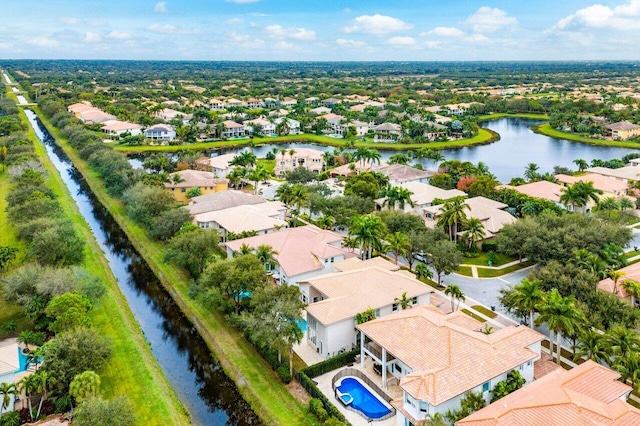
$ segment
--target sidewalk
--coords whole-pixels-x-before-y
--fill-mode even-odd
[[[465,267],[469,267],[471,271],[473,278],[480,278],[478,272],[478,268],[484,269],[495,270],[500,270],[504,269],[520,264],[527,262],[529,260],[526,258],[524,258],[520,261],[518,260],[506,263],[502,265],[498,266],[481,265],[465,264],[461,264],[458,266]],[[531,265],[524,267],[522,269],[530,267],[535,265]],[[640,258],[640,254],[638,257]]]

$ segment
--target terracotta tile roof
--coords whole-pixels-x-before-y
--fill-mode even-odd
[[[640,127],[638,125],[631,123],[627,121],[620,121],[622,122],[613,123],[605,125],[605,128],[616,131],[619,130],[632,130],[639,129]]]
[[[336,270],[344,272],[358,269],[362,269],[368,267],[377,267],[391,271],[396,271],[401,268],[397,265],[388,261],[382,257],[378,256],[366,260],[362,260],[356,257],[344,260],[345,261],[335,262],[333,265]]]
[[[226,209],[242,205],[248,205],[261,204],[267,202],[263,196],[250,194],[241,191],[233,190],[227,190],[195,197],[189,200],[189,205],[184,207],[193,215],[201,214],[208,212]]]
[[[271,246],[278,254],[274,256],[285,274],[289,277],[297,276],[303,273],[315,271],[323,268],[321,261],[314,253],[320,253],[328,257],[343,255],[353,258],[354,254],[341,247],[342,236],[332,231],[323,230],[313,225],[284,229],[269,234],[256,236],[227,242],[225,246],[237,252],[242,244],[246,244],[250,247],[254,248],[264,244]]]
[[[625,274],[624,278],[619,280],[616,287],[617,293],[615,293],[618,297],[625,298],[631,296],[623,287],[621,283],[623,281],[626,279],[640,282],[640,263],[635,263],[617,270]],[[611,278],[607,278],[602,280],[597,284],[597,288],[603,291],[614,294],[614,283]]]
[[[432,289],[413,277],[407,276],[401,272],[375,266],[369,266],[364,268],[328,274],[305,281],[328,298],[319,302],[313,303],[307,306],[306,311],[322,324],[327,325],[355,317],[359,313],[371,308],[376,309],[393,304],[394,300],[406,292],[408,298],[416,297],[431,293]]]
[[[542,353],[540,359],[534,362],[534,381],[554,371],[563,368],[556,363],[552,361],[552,357],[548,354]]]
[[[485,238],[491,237],[498,233],[505,225],[517,222],[517,219],[509,213],[504,210],[508,205],[481,196],[465,199],[465,203],[471,208],[465,211],[469,218],[478,218],[482,223],[485,229]],[[425,207],[423,211],[432,213],[438,217],[442,209],[443,205]],[[432,221],[428,221],[427,225],[435,223]]]
[[[386,165],[381,165],[375,168],[374,170],[387,176],[390,182],[399,184],[401,183],[418,180],[429,178],[435,175],[435,172],[431,171],[420,170],[406,165],[398,164],[390,164]]]
[[[133,123],[127,122],[118,121],[114,121],[114,122],[107,124],[102,127],[102,130],[118,131],[125,130],[141,129],[142,127],[141,125]]]
[[[631,391],[630,387],[618,381],[619,374],[592,361],[588,361],[570,370],[559,369],[529,384],[517,391],[457,422],[457,426],[476,426],[547,425],[551,426],[580,425],[598,426],[603,425],[622,426],[640,424],[640,411],[624,401]]]
[[[400,385],[408,393],[418,399],[427,401],[433,405],[438,405],[522,364],[536,359],[540,355],[527,347],[542,340],[543,335],[526,327],[510,326],[488,335],[480,332],[484,324],[471,318],[462,320],[458,317],[465,314],[460,311],[447,315],[432,307],[425,304],[395,313],[357,326],[367,336],[386,349],[410,368],[412,372],[401,379]]]
[[[532,197],[546,199],[558,203],[560,202],[560,197],[563,191],[563,186],[552,182],[544,181],[539,181],[517,186],[505,185],[500,186],[503,188],[512,189],[518,192]]]
[[[636,166],[625,166],[625,167],[614,169],[603,167],[597,167],[589,168],[585,170],[587,175],[596,174],[601,175],[608,176],[620,179],[625,179],[635,181],[640,179],[640,167]]]
[[[237,234],[247,231],[262,231],[271,230],[277,227],[286,227],[288,223],[278,217],[283,215],[283,213],[273,208],[267,203],[252,205],[242,205],[220,210],[207,212],[202,214],[196,215],[193,219],[198,223],[205,223],[214,222],[227,231]]]
[[[595,188],[610,193],[623,192],[628,189],[628,184],[602,175],[596,174],[585,175],[577,177],[562,174],[558,174],[554,176],[559,182],[569,184],[574,184],[577,182],[592,182]]]
[[[174,188],[207,187],[214,186],[218,183],[228,182],[223,178],[217,178],[215,174],[211,172],[192,170],[188,169],[173,173],[169,176],[171,177],[176,174],[180,176],[183,180],[177,183],[165,182],[164,184],[165,188]]]

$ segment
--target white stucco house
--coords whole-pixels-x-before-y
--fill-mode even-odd
[[[124,122],[116,120],[112,120],[104,123],[101,129],[105,133],[111,138],[116,138],[125,134],[129,134],[132,136],[142,135],[142,126],[136,123]]]
[[[254,249],[261,245],[268,245],[278,253],[274,256],[278,263],[274,269],[273,275],[277,282],[298,286],[298,283],[329,272],[335,272],[334,263],[356,256],[356,254],[342,247],[343,236],[335,232],[321,229],[314,225],[308,225],[299,227],[283,229],[271,233],[225,242],[225,246],[230,259],[239,249],[244,244]],[[310,296],[301,292],[301,300],[307,304]]]
[[[166,124],[155,124],[145,129],[144,134],[146,138],[158,141],[173,141],[176,137],[176,132],[173,126]]]
[[[205,212],[194,216],[194,222],[201,228],[217,230],[221,237],[221,241],[226,241],[230,233],[237,235],[246,232],[254,231],[261,235],[270,233],[282,228],[286,228],[288,224],[284,219],[286,209],[284,205],[278,201],[266,202],[259,204],[245,205],[241,205],[220,210]]]
[[[379,257],[364,261],[354,258],[335,263],[334,267],[338,272],[326,274],[299,283],[301,293],[308,294],[310,304],[306,307],[307,319],[307,341],[322,357],[330,357],[354,348],[358,344],[356,329],[356,315],[373,308],[377,317],[383,317],[401,309],[395,298],[400,299],[404,293],[412,305],[431,302],[432,289],[416,279],[414,275],[407,271],[400,271],[398,265]]]
[[[0,384],[5,383],[12,384],[17,383],[19,379],[18,375],[21,371],[19,355],[21,349],[15,339],[8,339],[0,342]],[[2,409],[2,405],[0,403],[0,415],[14,410],[14,404],[15,398],[11,396],[9,404],[5,409]]]
[[[511,326],[486,334],[482,331],[485,325],[459,311],[447,315],[427,304],[422,304],[359,325],[362,366],[366,356],[381,364],[382,373],[381,384],[384,389],[388,384],[388,378],[398,382],[404,397],[390,402],[397,410],[397,426],[413,425],[436,413],[445,414],[448,409],[460,409],[460,401],[468,391],[481,392],[487,402],[491,400],[491,391],[498,382],[505,380],[510,370],[517,370],[528,383],[534,380],[534,362],[540,358],[543,335],[525,326]]]

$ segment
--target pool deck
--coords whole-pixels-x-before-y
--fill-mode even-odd
[[[335,398],[334,392],[332,386],[332,378],[342,369],[338,369],[312,379],[316,382],[319,389],[328,398],[353,426],[368,426],[372,425],[385,426],[396,426],[396,416],[394,416],[382,421],[374,421],[369,424],[365,418],[356,412],[348,410]],[[359,363],[353,365],[352,367],[362,372],[380,387],[382,378],[373,371],[373,362],[370,357],[366,358],[364,370]],[[396,384],[392,384],[385,389],[389,396],[395,399],[402,399],[402,389]]]

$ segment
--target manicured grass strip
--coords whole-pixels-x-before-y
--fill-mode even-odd
[[[257,159],[256,164],[257,162],[257,166],[261,166],[265,168],[270,174],[274,174],[275,164],[275,160],[261,159]]]
[[[630,258],[640,255],[640,252],[633,250],[625,253],[624,253],[623,257],[628,260]]]
[[[570,133],[563,132],[555,129],[548,123],[545,123],[531,128],[536,133],[537,133],[554,138],[569,140],[570,141],[586,143],[593,145],[613,147],[628,148],[636,149],[640,148],[640,143],[636,141],[623,141],[603,140],[590,138]]]
[[[500,139],[499,134],[488,129],[481,128],[476,136],[471,138],[452,141],[408,144],[361,141],[356,141],[355,147],[365,147],[383,150],[392,150],[403,151],[425,147],[433,149],[452,149],[495,142]],[[236,148],[249,146],[249,140],[236,140],[232,141],[222,141],[177,145],[152,146],[146,145],[135,146],[117,145],[113,148],[119,151],[127,153],[152,152],[177,152],[187,150],[202,150],[224,148]],[[303,134],[301,135],[290,135],[271,138],[254,138],[253,142],[257,145],[285,143],[312,143],[326,146],[343,147],[347,145],[347,141],[343,139],[336,139],[321,135]]]
[[[132,404],[139,425],[186,425],[190,424],[189,415],[169,385],[151,351],[149,346],[124,297],[121,292],[104,256],[88,225],[80,213],[61,177],[47,156],[44,144],[38,140],[30,126],[28,135],[34,141],[37,155],[48,170],[49,176],[47,183],[57,196],[66,217],[72,220],[77,229],[85,238],[88,244],[85,250],[86,258],[83,266],[91,273],[99,277],[106,284],[107,292],[90,313],[91,323],[98,333],[111,339],[113,343],[113,356],[109,363],[100,373],[102,381],[101,390],[102,394],[109,398],[124,394]],[[27,117],[21,112],[25,121]]]
[[[521,269],[525,268],[534,264],[533,262],[529,261],[519,264],[513,265],[509,267],[500,269],[491,269],[479,267],[477,269],[479,278],[492,278],[502,276]],[[456,273],[466,276],[471,277],[473,276],[470,267],[466,266],[460,266],[456,271]]]
[[[492,319],[493,319],[497,317],[497,313],[481,305],[472,305],[471,308]]]
[[[127,218],[123,202],[108,195],[100,178],[75,152],[60,135],[58,130],[52,126],[46,117],[36,108],[43,122],[56,138],[58,143],[72,160],[98,199],[106,207],[140,254],[147,262],[161,283],[194,325],[216,357],[224,371],[236,384],[240,393],[266,425],[307,425],[314,424],[315,420],[306,410],[288,391],[268,364],[255,350],[242,334],[227,322],[223,314],[206,309],[188,296],[189,278],[184,270],[164,262],[164,247],[159,243],[149,238],[145,230]]]
[[[521,118],[525,119],[548,120],[549,116],[545,114],[531,113],[491,113],[493,114],[481,115],[477,117],[479,122],[484,121],[493,120],[501,118]]]
[[[488,253],[483,252],[478,254],[478,256],[469,258],[465,257],[462,262],[464,264],[471,265],[488,266]],[[491,266],[497,267],[513,261],[517,260],[517,258],[507,256],[503,254],[499,253],[495,253],[493,263]]]
[[[486,321],[486,319],[476,314],[465,308],[464,308],[459,310],[462,311],[462,312],[480,322],[485,323]]]

